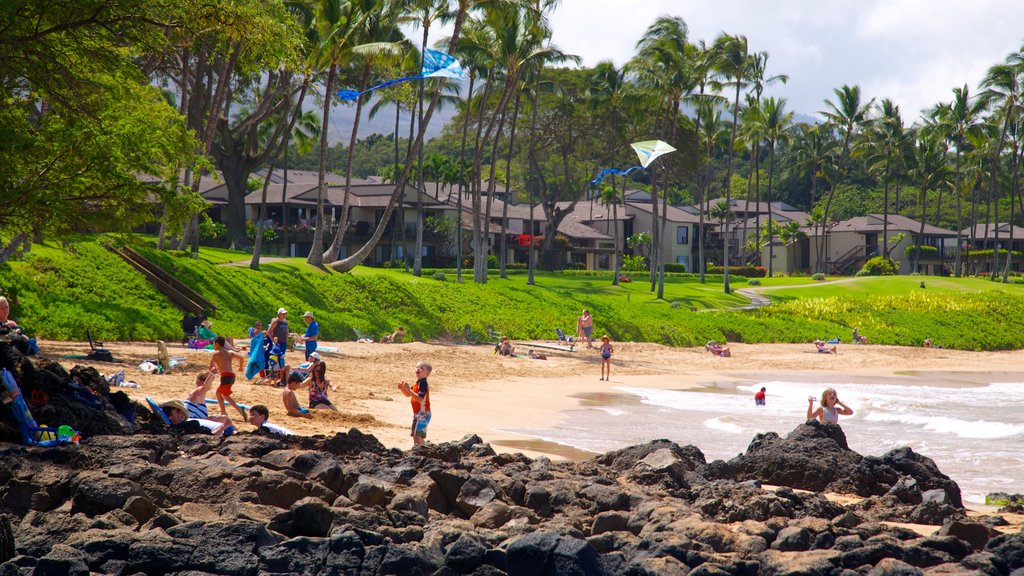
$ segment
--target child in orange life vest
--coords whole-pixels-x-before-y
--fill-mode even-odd
[[[426,362],[419,362],[416,367],[416,383],[411,386],[404,381],[398,384],[398,388],[405,396],[409,397],[414,415],[411,427],[411,435],[415,446],[425,444],[426,430],[431,418],[431,412],[428,383],[427,379],[432,371],[432,366]]]

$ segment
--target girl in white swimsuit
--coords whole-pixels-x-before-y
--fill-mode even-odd
[[[819,407],[814,408],[815,397],[809,395],[808,399],[807,420],[816,418],[822,423],[834,423],[838,424],[838,419],[839,415],[849,416],[853,415],[854,411],[838,399],[836,391],[832,388],[828,388],[823,391],[821,398]]]

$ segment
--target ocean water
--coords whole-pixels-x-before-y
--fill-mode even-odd
[[[935,461],[940,470],[958,483],[966,501],[981,504],[990,492],[1024,493],[1024,380],[1019,373],[1011,375],[1019,381],[999,381],[1007,374],[916,373],[871,381],[862,377],[837,377],[832,381],[800,381],[798,376],[784,380],[709,383],[695,390],[664,390],[618,385],[609,392],[591,394],[582,398],[582,408],[566,412],[564,420],[552,428],[504,430],[599,453],[661,438],[698,447],[708,460],[729,459],[744,451],[756,433],[774,431],[783,437],[805,420],[809,394],[818,400],[824,387],[836,388],[839,398],[856,411],[853,416],[839,418],[851,449],[865,455],[879,456],[896,447],[907,446]],[[766,406],[755,406],[752,395],[763,386],[767,389]]]

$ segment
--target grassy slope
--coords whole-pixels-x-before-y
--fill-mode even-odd
[[[677,345],[699,345],[710,339],[750,342],[801,342],[838,336],[848,342],[853,325],[877,343],[918,345],[927,336],[942,346],[971,349],[1003,349],[1024,347],[1024,337],[1018,329],[1024,317],[1023,287],[979,280],[920,277],[861,278],[835,283],[811,283],[806,279],[765,279],[763,288],[777,304],[752,312],[729,311],[693,313],[691,307],[703,310],[745,305],[743,296],[722,294],[718,277],[703,286],[690,277],[670,277],[666,283],[666,300],[653,299],[644,281],[612,287],[608,277],[538,273],[535,286],[527,286],[525,273],[502,280],[495,273],[486,285],[435,280],[428,276],[417,278],[400,271],[361,268],[350,274],[338,274],[308,267],[302,259],[266,261],[259,272],[249,270],[245,254],[203,248],[199,260],[142,246],[138,250],[219,305],[214,331],[237,336],[256,318],[267,321],[280,305],[286,307],[301,331],[301,311],[314,310],[326,340],[352,340],[355,330],[378,335],[402,324],[418,339],[461,333],[466,323],[479,333],[489,324],[515,338],[553,338],[555,326],[571,331],[582,307],[594,312],[597,333],[609,333],[615,340],[654,341]],[[12,313],[30,332],[49,339],[83,339],[87,327],[100,339],[177,339],[180,313],[128,266],[93,242],[71,244],[72,253],[49,245],[37,246],[26,261],[0,265],[0,288],[16,291],[19,302]],[[246,259],[242,267],[224,264]]]

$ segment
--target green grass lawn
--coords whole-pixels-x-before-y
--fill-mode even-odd
[[[280,305],[291,311],[295,330],[302,330],[301,313],[309,309],[316,314],[325,340],[353,340],[357,331],[378,336],[402,325],[417,339],[460,336],[466,326],[479,335],[489,324],[515,339],[553,339],[555,327],[571,332],[583,307],[594,312],[596,333],[608,333],[615,341],[648,341],[680,346],[700,345],[709,340],[741,342],[807,342],[819,337],[848,339],[855,325],[875,343],[918,345],[927,337],[946,348],[1003,349],[1024,347],[1022,286],[971,278],[905,277],[865,277],[823,283],[796,277],[760,279],[762,287],[749,286],[744,278],[731,277],[733,289],[755,288],[774,301],[771,306],[752,311],[727,310],[749,303],[744,295],[723,293],[721,276],[708,275],[705,285],[689,275],[668,275],[663,299],[656,299],[644,274],[632,273],[633,282],[612,286],[610,274],[537,272],[535,285],[527,285],[527,274],[517,271],[504,280],[493,270],[486,284],[476,284],[468,273],[460,285],[449,271],[441,281],[426,270],[421,278],[400,270],[361,267],[346,275],[308,266],[303,257],[265,261],[258,272],[248,268],[249,254],[203,247],[197,259],[181,252],[156,250],[151,239],[133,242],[138,251],[218,305],[213,329],[220,334],[239,336],[257,319],[267,322]],[[18,296],[11,313],[31,333],[44,338],[81,340],[89,328],[98,339],[123,340],[179,339],[181,314],[140,275],[93,239],[62,245],[37,245],[24,260],[0,264],[0,289]]]

